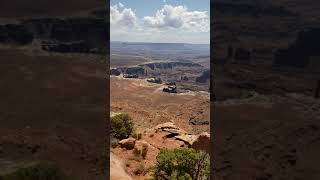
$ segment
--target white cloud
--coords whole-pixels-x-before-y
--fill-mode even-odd
[[[118,4],[120,8],[123,8],[124,6],[120,1]]]
[[[130,8],[124,8],[124,4],[120,3],[110,7],[110,22],[111,26],[119,28],[124,28],[124,29],[132,27],[136,25],[137,23],[137,18],[135,12]]]
[[[147,16],[143,18],[144,24],[145,26],[158,29],[164,30],[170,28],[180,29],[193,32],[208,32],[210,28],[210,21],[209,16],[207,11],[188,11],[187,7],[183,6],[178,6],[164,5],[164,7],[156,12],[155,16]]]
[[[111,36],[112,40],[117,41],[125,41],[138,42],[142,41],[147,42],[176,42],[199,43],[209,43],[210,37],[209,33],[210,25],[210,19],[207,11],[190,11],[184,6],[177,6],[165,5],[160,9],[156,13],[154,16],[137,17],[136,12],[132,9],[127,7],[121,3],[117,3],[117,4],[110,6],[110,14]]]

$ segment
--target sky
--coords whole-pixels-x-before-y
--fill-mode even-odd
[[[111,41],[134,42],[150,42],[175,43],[210,44],[210,0],[111,0],[110,5],[110,15]]]

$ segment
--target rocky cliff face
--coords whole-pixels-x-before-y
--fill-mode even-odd
[[[18,24],[9,24],[0,26],[0,43],[6,44],[27,45],[33,42],[35,39],[40,41],[40,47],[37,48],[47,51],[60,52],[66,53],[64,52],[91,53],[103,53],[106,51],[109,31],[108,27],[108,23],[105,18],[97,17],[86,17],[84,18],[50,18],[28,19],[23,21]]]
[[[84,40],[93,40],[100,41],[107,38],[108,29],[106,20],[102,18],[97,18],[89,17],[87,18],[78,18],[58,19],[54,18],[42,19],[30,19],[22,22],[21,24],[27,28],[37,37],[35,38],[53,40],[65,42]]]
[[[210,80],[210,70],[207,70],[205,71],[201,74],[202,75],[196,78],[196,82],[203,83],[208,82],[206,81]]]
[[[158,74],[162,72],[160,71],[172,70],[175,68],[197,68],[202,69],[202,66],[199,64],[188,62],[157,62],[153,63],[143,64],[137,66],[129,67],[121,67],[113,69],[113,72],[121,72],[127,74],[147,75]]]
[[[277,6],[269,4],[260,5],[247,3],[243,2],[233,3],[225,1],[221,2],[218,1],[214,3],[214,8],[215,12],[227,14],[239,15],[260,16],[295,16],[298,14],[285,8],[281,6]]]
[[[206,132],[199,134],[191,134],[180,128],[171,122],[165,122],[167,123],[160,124],[153,128],[144,130],[141,134],[141,138],[139,139],[130,138],[122,140],[122,141],[133,147],[129,149],[123,147],[120,141],[118,146],[110,150],[112,155],[110,164],[111,166],[110,171],[112,180],[118,175],[117,171],[119,171],[119,174],[126,176],[126,173],[121,173],[126,171],[133,179],[148,179],[152,177],[152,171],[146,171],[141,174],[137,174],[135,170],[141,166],[145,167],[142,169],[147,169],[151,168],[156,164],[157,160],[156,158],[160,151],[160,149],[192,148],[198,151],[210,152],[210,134]],[[145,159],[139,159],[139,156],[134,155],[134,151],[142,151],[142,147],[146,147],[147,151]],[[126,162],[126,166],[121,166],[121,162]],[[115,156],[119,157],[115,162],[114,158]]]
[[[320,56],[320,49],[318,45],[320,41],[320,28],[314,28],[309,30],[301,31],[298,35],[296,41],[290,47],[286,49],[278,49],[275,54],[275,58],[274,63],[275,66],[285,66],[298,67],[302,68],[308,66],[310,61],[310,57],[315,56]]]
[[[34,38],[34,34],[28,30],[25,26],[18,24],[10,24],[6,25],[1,25],[0,28],[0,43],[5,44],[10,44],[23,45],[28,44],[32,42]]]
[[[173,69],[175,67],[203,67],[200,65],[195,63],[187,62],[161,62],[159,63],[150,63],[141,65],[139,66],[146,67],[150,68],[152,70],[158,69],[162,70],[167,69]]]

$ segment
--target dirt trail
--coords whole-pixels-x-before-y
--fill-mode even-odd
[[[113,180],[132,180],[132,178],[126,173],[124,168],[124,164],[120,158],[119,158],[111,152],[110,155],[110,179]]]

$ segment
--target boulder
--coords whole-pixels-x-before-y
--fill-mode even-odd
[[[171,136],[169,135],[174,136],[187,134],[187,132],[181,129],[163,129],[163,131],[167,132],[170,134],[166,136]]]
[[[190,146],[194,143],[198,136],[194,135],[185,134],[185,135],[176,136],[175,138],[178,140],[179,140]]]
[[[165,122],[167,123],[160,124],[155,127],[155,129],[163,129],[161,130],[166,129],[180,129],[178,127],[173,124],[175,123],[169,122]]]
[[[195,125],[209,125],[210,124],[209,120],[194,118],[190,118],[189,121],[190,124]]]
[[[171,122],[165,122],[167,123],[160,124],[155,127],[155,129],[156,129],[169,133],[164,136],[167,138],[172,138],[176,136],[188,134],[187,133],[185,130],[179,128]]]
[[[129,150],[134,148],[135,146],[136,139],[132,138],[127,138],[129,139],[124,139],[120,141],[119,140],[119,144],[121,148],[125,148]]]
[[[211,143],[210,138],[210,134],[206,132],[202,132],[204,133],[199,134],[192,144],[191,147],[197,150],[206,151],[204,152],[210,153],[210,149]]]

